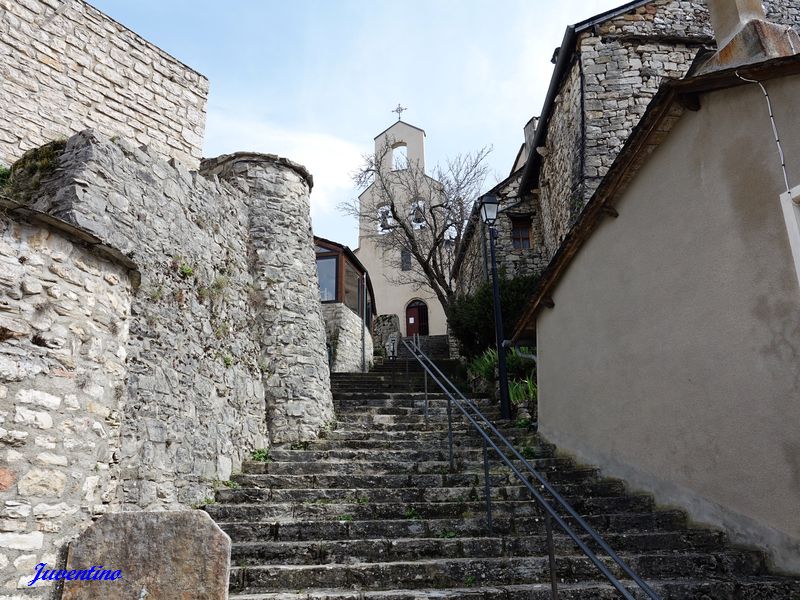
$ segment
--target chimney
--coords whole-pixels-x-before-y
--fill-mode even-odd
[[[707,0],[710,15],[718,50],[703,66],[699,73],[704,73],[763,61],[771,58],[794,55],[800,50],[800,36],[790,27],[775,24],[767,21],[761,0]]]

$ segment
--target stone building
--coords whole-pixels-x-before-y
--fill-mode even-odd
[[[327,347],[331,372],[356,372],[368,370],[373,361],[373,349],[372,324],[376,309],[374,292],[369,274],[353,252],[346,246],[315,235],[316,264],[320,288],[320,297],[326,330]]]
[[[710,58],[702,57],[689,77],[664,83],[556,253],[514,335],[514,342],[536,337],[538,349],[539,428],[551,441],[654,495],[662,503],[685,507],[694,520],[723,527],[735,541],[765,547],[778,569],[800,573],[800,523],[798,519],[800,435],[800,380],[797,367],[800,344],[800,197],[796,176],[800,171],[800,131],[795,114],[800,83],[800,36],[782,26],[765,22],[758,2],[717,3],[712,7],[720,51]]]
[[[154,149],[162,156],[178,158],[189,167],[196,168],[200,162],[205,124],[208,83],[206,78],[82,0],[0,0],[0,82],[3,92],[0,96],[0,163],[11,164],[26,151],[58,138],[65,138],[90,126],[108,137],[118,136]]]
[[[389,315],[395,315],[400,324],[400,335],[407,336],[417,334],[425,336],[446,334],[447,328],[444,309],[433,291],[429,286],[413,281],[410,273],[414,267],[410,253],[381,245],[381,237],[389,233],[392,224],[375,218],[386,208],[373,182],[359,197],[360,214],[359,223],[359,246],[355,253],[370,274],[374,286],[376,303],[380,310],[381,323],[394,321]],[[410,211],[414,202],[425,202],[424,197],[430,197],[429,187],[437,183],[424,173],[424,130],[399,120],[375,138],[375,155],[383,159],[382,170],[390,176],[409,167],[419,174],[419,197],[411,198],[405,186],[397,185],[398,204],[403,204],[403,210]],[[400,161],[397,155],[405,153],[405,157]]]
[[[125,510],[185,509],[203,502],[257,449],[314,439],[334,417],[309,211],[313,179],[304,167],[272,154],[237,153],[199,162],[207,84],[203,78],[80,0],[0,0],[0,161],[14,162],[8,182],[0,190],[0,598],[44,597],[48,589],[26,587],[36,563],[59,564],[61,549],[98,515]]]
[[[638,0],[567,27],[561,45],[553,55],[554,68],[544,105],[538,117],[532,119],[524,126],[524,142],[508,178],[491,191],[501,199],[501,215],[498,219],[498,264],[510,276],[539,272],[546,267],[572,225],[614,161],[620,149],[641,118],[663,81],[670,78],[679,78],[689,73],[698,52],[715,44],[705,2],[676,0]],[[800,21],[800,6],[792,0],[770,0],[765,3],[768,19],[787,26],[796,26]],[[476,212],[471,220],[463,260],[483,260],[482,240],[486,238]],[[469,279],[477,269],[466,269],[461,288],[468,291],[475,286]],[[519,247],[526,235],[530,238],[529,249]]]

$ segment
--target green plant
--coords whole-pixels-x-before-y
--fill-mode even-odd
[[[269,449],[256,449],[251,452],[251,460],[258,462],[264,462],[266,463],[271,462],[270,453]]]
[[[459,341],[467,358],[471,359],[483,353],[486,349],[495,345],[495,333],[493,320],[486,316],[493,314],[493,298],[491,282],[485,282],[478,287],[472,295],[460,296],[451,302],[447,312],[448,322],[454,335]],[[512,333],[528,302],[538,283],[539,275],[533,275],[508,279],[501,272],[499,282],[504,328],[507,334]]]
[[[227,354],[223,356],[223,363],[226,368],[232,367],[233,363],[233,357]]]
[[[449,530],[444,530],[439,533],[439,537],[441,538],[448,539],[452,539],[457,537],[457,533],[455,531]]]
[[[413,507],[411,507],[406,510],[404,514],[404,518],[409,519],[416,520],[420,519],[420,515],[417,510]]]
[[[468,372],[470,376],[480,378],[487,382],[492,382],[495,378],[495,372],[498,362],[498,355],[496,349],[489,348],[470,362],[468,366]]]
[[[514,423],[514,427],[519,428],[527,429],[530,428],[531,424],[531,420],[527,418],[520,418],[522,419],[517,419]]]
[[[211,497],[206,497],[200,501],[191,505],[192,509],[200,509],[206,506],[212,505],[216,504],[216,500]]]
[[[238,489],[241,487],[239,483],[232,481],[228,480],[226,481],[222,481],[221,484],[225,487],[229,489]]]
[[[155,286],[151,288],[148,295],[151,301],[158,301],[162,299],[163,295],[163,286]]]
[[[370,501],[369,497],[356,497],[355,499],[355,503],[357,504],[364,505],[368,504]]]
[[[309,449],[310,443],[309,441],[304,441],[300,442],[295,442],[290,445],[290,449],[293,450],[300,450],[304,451]]]
[[[185,279],[193,277],[194,273],[193,268],[188,264],[182,261],[178,267],[178,272],[181,277]]]
[[[11,170],[3,165],[0,165],[0,188],[5,186],[10,176]]]
[[[526,459],[534,459],[536,456],[535,450],[532,447],[528,446],[524,446],[521,451],[522,456]]]
[[[467,587],[472,587],[476,585],[477,583],[477,579],[474,575],[470,575],[465,578],[464,583]]]
[[[537,400],[537,387],[531,376],[523,380],[513,380],[509,382],[509,393],[511,402],[515,405],[519,406]]]
[[[354,519],[352,515],[348,514],[344,514],[339,516],[336,520],[346,522],[352,522]]]
[[[214,334],[217,339],[221,339],[228,336],[230,333],[230,325],[227,323],[222,323],[214,328]]]

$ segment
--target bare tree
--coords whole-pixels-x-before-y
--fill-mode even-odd
[[[432,177],[426,174],[421,164],[407,158],[399,164],[391,164],[395,141],[389,138],[376,154],[365,155],[363,166],[352,176],[358,188],[363,190],[359,198],[349,203],[340,204],[340,211],[360,218],[361,234],[373,237],[378,247],[383,249],[386,261],[397,275],[391,283],[413,283],[419,288],[430,287],[446,311],[456,295],[456,284],[459,274],[455,271],[456,257],[461,250],[463,235],[474,202],[479,195],[488,172],[486,159],[492,148],[484,147],[476,152],[460,155],[433,170]]]

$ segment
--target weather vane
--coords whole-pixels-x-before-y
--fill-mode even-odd
[[[406,111],[408,109],[404,107],[403,108],[399,102],[397,106],[397,107],[390,112],[396,112],[398,115],[398,121],[400,121],[402,112]]]

